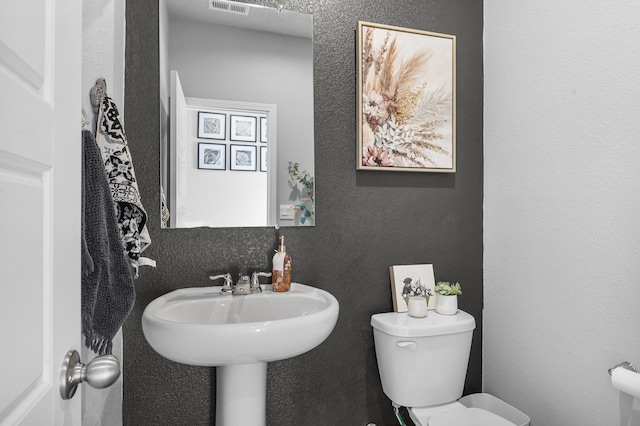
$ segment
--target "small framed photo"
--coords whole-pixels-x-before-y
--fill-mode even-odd
[[[267,117],[260,117],[260,142],[263,143],[267,143]]]
[[[226,114],[204,112],[200,111],[198,114],[198,138],[207,139],[215,139],[224,140],[226,136]]]
[[[230,141],[256,142],[256,122],[257,120],[255,116],[250,116],[230,115]]]
[[[226,144],[198,143],[198,169],[221,170],[226,170]]]
[[[260,171],[263,172],[267,172],[267,164],[268,158],[267,151],[267,147],[261,146],[260,149]]]
[[[394,309],[395,312],[408,312],[407,299],[411,296],[420,296],[426,294],[427,290],[434,296],[435,281],[433,268],[433,264],[419,264],[415,265],[400,265],[390,266],[391,287]],[[428,309],[435,309],[435,305],[436,297],[430,297],[428,300]]]
[[[257,151],[256,146],[242,145],[238,145],[230,144],[230,170],[247,171],[256,171],[257,167]]]

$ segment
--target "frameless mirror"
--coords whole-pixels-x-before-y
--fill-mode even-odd
[[[315,224],[313,98],[313,20],[311,15],[223,0],[159,0],[159,25],[161,134],[160,148],[163,227],[178,228],[190,227],[311,226]]]

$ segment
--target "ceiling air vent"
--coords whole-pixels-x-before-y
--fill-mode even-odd
[[[235,2],[219,0],[210,0],[209,5],[209,9],[227,12],[236,14],[245,15],[249,15],[249,9],[245,4]]]

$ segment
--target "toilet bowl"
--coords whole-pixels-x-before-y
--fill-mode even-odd
[[[396,407],[406,407],[416,426],[517,426],[513,422],[482,408],[468,407],[457,401],[462,396],[470,352],[472,335],[475,328],[475,319],[469,313],[459,310],[456,315],[442,315],[430,310],[426,318],[412,318],[406,313],[384,313],[371,315],[371,324],[373,328],[376,355],[383,391]]]

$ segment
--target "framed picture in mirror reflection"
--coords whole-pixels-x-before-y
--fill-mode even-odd
[[[263,143],[267,143],[267,117],[260,117],[260,142]]]
[[[267,162],[268,158],[267,151],[267,147],[261,145],[260,150],[260,171],[263,172],[267,172]]]
[[[238,145],[230,144],[230,170],[245,171],[256,171],[257,167],[257,147],[248,145]]]
[[[206,112],[199,111],[198,114],[198,138],[207,139],[212,139],[225,140],[226,136],[226,114]]]
[[[257,120],[255,116],[250,116],[230,115],[230,140],[233,141],[252,142],[256,142],[256,122]]]
[[[226,144],[198,143],[198,169],[219,170],[226,170]]]

